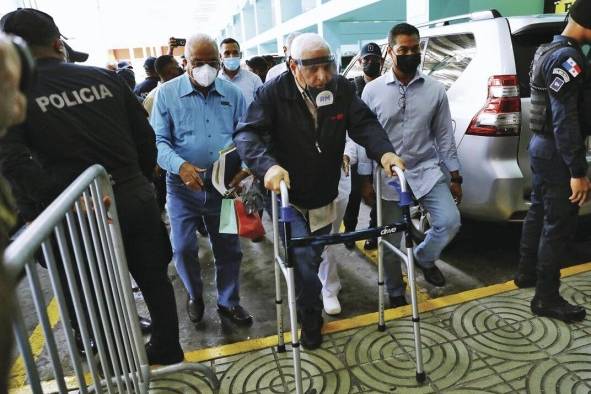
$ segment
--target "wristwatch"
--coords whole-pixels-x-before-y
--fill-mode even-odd
[[[461,176],[456,176],[451,178],[451,183],[456,183],[461,185],[463,182],[463,177]]]

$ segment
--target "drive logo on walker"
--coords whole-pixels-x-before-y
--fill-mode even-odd
[[[44,96],[37,97],[35,100],[42,112],[47,112],[49,106],[59,109],[66,107],[71,107],[83,104],[114,97],[113,93],[103,84],[82,88],[68,92],[65,91]]]
[[[398,231],[397,227],[393,226],[395,227],[386,228],[384,229],[380,232],[380,236],[382,236],[395,233]]]

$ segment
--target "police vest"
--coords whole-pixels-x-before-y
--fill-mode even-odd
[[[530,116],[530,130],[535,133],[540,134],[551,134],[553,129],[545,126],[551,123],[551,113],[548,111],[549,101],[542,64],[550,54],[556,50],[570,45],[566,42],[561,41],[542,45],[538,48],[533,59],[530,71],[530,85],[531,93]]]
[[[529,126],[532,132],[543,135],[551,136],[553,132],[552,120],[552,116],[543,67],[542,67],[548,56],[558,49],[572,45],[568,42],[560,41],[541,45],[536,52],[530,70],[530,85],[531,91],[530,114]],[[581,131],[583,135],[591,134],[591,119],[591,115],[587,114],[587,108],[591,109],[591,88],[589,76],[585,66],[583,75],[584,81],[584,85],[583,90],[578,99],[579,103],[579,115],[581,123]]]

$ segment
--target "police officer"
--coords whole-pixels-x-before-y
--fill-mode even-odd
[[[171,250],[166,231],[161,221],[152,186],[148,180],[155,168],[156,152],[154,132],[147,121],[144,110],[131,92],[113,72],[98,68],[66,63],[61,35],[51,16],[37,10],[24,8],[7,14],[0,21],[0,29],[25,38],[37,63],[37,77],[31,88],[25,124],[10,129],[0,147],[1,171],[20,195],[35,202],[35,210],[27,213],[29,222],[50,203],[84,170],[95,163],[101,164],[112,176],[125,249],[130,272],[142,291],[152,319],[152,336],[146,347],[149,363],[154,364],[170,364],[182,361],[184,357],[179,343],[178,320],[173,289],[167,275],[167,266],[171,258]]]
[[[572,6],[566,29],[550,43],[540,46],[536,52],[533,63],[530,82],[531,92],[530,126],[534,134],[529,146],[529,153],[532,171],[533,186],[530,209],[524,222],[520,250],[521,258],[515,282],[519,287],[536,287],[535,295],[531,302],[531,310],[536,315],[550,317],[565,321],[579,321],[585,318],[586,313],[584,308],[570,304],[559,295],[560,277],[560,261],[564,258],[568,241],[574,233],[579,207],[586,202],[591,185],[587,177],[587,164],[585,154],[584,137],[589,127],[583,119],[583,114],[589,111],[588,103],[582,108],[585,89],[589,83],[589,68],[581,49],[582,44],[591,42],[591,0],[579,0]]]

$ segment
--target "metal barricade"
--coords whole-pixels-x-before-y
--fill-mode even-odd
[[[419,238],[413,230],[410,208],[413,202],[402,170],[396,167],[392,167],[399,182],[400,205],[403,212],[403,222],[383,225],[382,220],[381,180],[382,170],[377,173],[378,180],[376,189],[377,211],[378,222],[377,227],[348,233],[292,238],[291,223],[295,214],[289,202],[289,191],[284,181],[280,183],[281,212],[279,212],[277,193],[272,192],[272,210],[275,276],[278,347],[278,352],[286,352],[284,335],[283,306],[281,283],[282,273],[287,283],[287,290],[294,375],[297,394],[303,394],[303,388],[299,339],[297,325],[296,297],[294,275],[294,264],[291,254],[293,247],[310,246],[323,246],[378,237],[378,311],[379,315],[378,330],[384,332],[386,328],[384,314],[384,287],[383,248],[387,247],[400,257],[407,267],[411,299],[412,317],[415,347],[416,371],[416,381],[422,383],[427,379],[423,368],[422,347],[415,275],[413,247],[413,239]],[[390,233],[403,232],[406,252],[404,252],[381,237]],[[279,221],[282,225],[284,253],[282,257],[280,251],[280,242]]]
[[[26,277],[39,322],[45,338],[45,344],[57,388],[61,394],[69,391],[55,336],[48,317],[42,285],[37,270],[36,256],[39,252],[46,263],[52,292],[57,301],[70,362],[77,381],[79,392],[147,393],[151,378],[184,370],[199,371],[207,376],[216,390],[220,385],[214,373],[204,365],[183,363],[151,370],[148,364],[144,341],[141,332],[119,225],[114,196],[109,175],[101,165],[94,165],[83,173],[34,221],[27,227],[5,251],[4,257],[8,276],[16,282],[21,277]],[[22,312],[16,299],[14,331],[18,348],[23,359],[31,391],[35,393],[44,393],[37,365],[33,356]],[[71,323],[76,324],[84,349],[84,357],[78,350]],[[76,316],[70,316],[67,297],[63,291],[68,291]],[[92,383],[88,383],[86,377],[89,373]],[[111,200],[109,205],[104,199]]]

